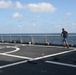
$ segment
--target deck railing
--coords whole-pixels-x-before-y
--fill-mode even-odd
[[[35,43],[44,44],[62,44],[62,37],[59,35],[0,35],[0,42],[5,42],[18,43],[26,43],[37,44]],[[69,44],[72,44],[70,45],[75,44],[76,44],[76,37],[75,39],[76,36],[69,36],[68,39]]]

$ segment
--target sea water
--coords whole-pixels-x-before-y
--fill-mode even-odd
[[[48,33],[50,34],[46,33],[42,34],[44,33],[35,34],[37,33],[33,34],[0,34],[0,41],[3,42],[1,41],[6,42],[19,41],[23,43],[29,42],[38,43],[45,43],[48,42],[46,43],[58,44],[62,44],[62,38],[60,33]],[[72,45],[74,45],[75,44],[76,46],[76,33],[69,33],[69,35],[67,39],[68,43]]]

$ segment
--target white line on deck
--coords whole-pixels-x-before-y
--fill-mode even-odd
[[[17,49],[12,51],[6,52],[3,53],[11,53],[16,52],[20,50],[20,48],[12,46],[5,46],[8,48],[15,48]]]
[[[40,57],[34,59],[37,60],[49,57],[55,56],[68,53],[75,51],[76,51],[76,49],[72,49],[74,50],[65,51],[53,54],[47,55],[43,57]]]
[[[8,56],[13,57],[25,59],[31,59],[33,58],[21,56],[9,54],[4,53],[0,53],[0,55]]]
[[[51,61],[44,61],[47,63],[59,65],[64,66],[76,68],[76,65],[69,64],[57,62]]]
[[[25,61],[22,61],[14,63],[1,66],[0,65],[0,69],[1,69],[13,66],[18,65],[24,63],[28,62],[26,61],[28,60],[23,60]]]

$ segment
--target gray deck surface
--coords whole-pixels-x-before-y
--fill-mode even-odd
[[[18,44],[11,44],[0,43],[0,75],[76,75],[76,48],[66,48],[59,46],[50,46],[38,45],[34,45]]]

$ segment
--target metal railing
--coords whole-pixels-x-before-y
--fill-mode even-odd
[[[43,44],[41,43],[46,44],[62,44],[62,39],[60,35],[55,35],[57,36],[53,35],[0,35],[0,42],[5,42],[18,43],[26,43],[37,44],[35,43]],[[69,44],[76,44],[76,36],[69,36],[68,39]]]

